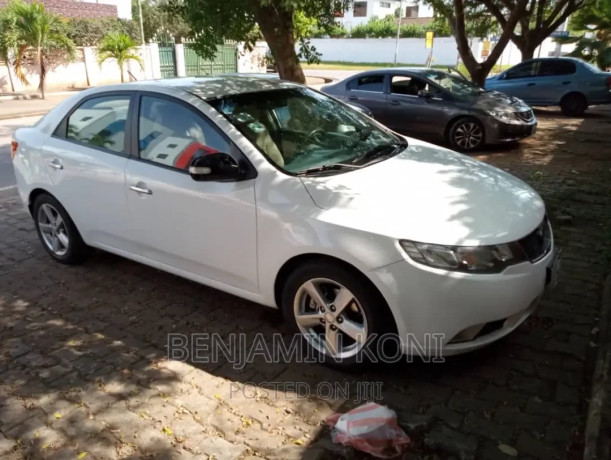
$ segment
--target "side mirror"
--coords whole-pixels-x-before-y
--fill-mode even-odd
[[[423,97],[427,99],[431,99],[433,96],[432,92],[428,90],[424,89],[420,90],[417,93],[419,97]]]
[[[197,157],[192,161],[189,167],[189,173],[193,180],[198,181],[219,181],[223,182],[240,180],[244,175],[244,173],[234,158],[225,153],[214,153]]]

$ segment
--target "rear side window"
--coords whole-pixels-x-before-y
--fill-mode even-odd
[[[380,75],[373,75],[363,76],[355,79],[351,81],[349,85],[349,89],[356,90],[378,92],[384,92],[384,82],[385,74]]]
[[[118,153],[125,153],[125,139],[126,123],[130,100],[130,95],[116,95],[92,98],[85,101],[70,115],[67,121],[66,138],[89,146],[98,147]]]
[[[538,71],[539,76],[544,76],[567,75],[572,74],[576,72],[576,67],[575,63],[571,61],[559,60],[543,60],[540,64],[539,73]]]
[[[505,75],[505,79],[509,79],[526,78],[536,76],[536,71],[538,66],[536,61],[532,61],[525,63],[521,64],[507,71]]]

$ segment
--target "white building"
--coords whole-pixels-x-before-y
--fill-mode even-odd
[[[402,12],[401,17],[416,18],[433,17],[433,9],[429,6],[421,3],[417,0],[406,0],[402,2],[398,0],[358,0],[353,2],[352,7],[344,13],[342,17],[336,18],[346,29],[350,31],[352,27],[366,23],[374,17],[383,18],[389,15],[394,15],[396,10],[402,5]]]

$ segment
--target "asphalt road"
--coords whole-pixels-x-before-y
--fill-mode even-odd
[[[25,117],[0,120],[0,201],[13,196],[17,194],[15,177],[12,162],[10,155],[10,148],[13,131],[18,128],[32,125],[41,117],[33,116],[31,117]]]

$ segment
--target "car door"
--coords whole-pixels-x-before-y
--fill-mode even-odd
[[[573,89],[577,89],[576,73],[577,69],[575,63],[569,60],[555,59],[542,59],[538,69],[536,86],[539,102],[549,105],[554,105],[558,104],[564,95]]]
[[[387,100],[387,126],[398,132],[407,133],[417,135],[422,133],[427,134],[439,132],[445,116],[444,103],[442,99],[440,90],[432,85],[426,80],[417,76],[403,73],[389,73],[390,90]]]
[[[187,170],[193,155],[221,152],[230,154],[239,161],[245,160],[242,155],[223,132],[199,110],[182,100],[153,93],[142,93],[138,99],[138,111],[132,123],[135,143],[132,148],[138,153],[127,162],[126,175],[130,230],[136,253],[148,261],[178,270],[185,276],[203,281],[209,280],[253,292],[257,290],[256,241],[256,210],[254,188],[254,179],[228,182],[202,182],[193,180]]]
[[[386,124],[387,116],[387,108],[386,101],[387,97],[385,91],[387,74],[383,73],[374,73],[357,76],[353,79],[347,82],[346,93],[346,100],[349,102],[354,102],[364,106],[370,109],[374,118],[384,124]]]
[[[523,100],[529,104],[533,104],[540,101],[536,86],[539,81],[537,74],[539,65],[539,61],[533,60],[515,66],[504,73],[498,80],[494,81],[494,86],[490,88]]]
[[[86,242],[93,245],[124,250],[129,244],[127,221],[127,210],[124,174],[128,159],[129,132],[126,128],[126,123],[133,106],[133,92],[123,92],[96,94],[81,101],[60,123],[53,134],[43,146],[44,165],[48,170],[53,187],[50,191],[65,207]]]

